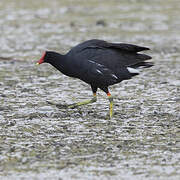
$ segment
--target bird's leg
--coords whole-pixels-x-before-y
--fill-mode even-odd
[[[97,91],[97,87],[92,85],[91,84],[91,88],[93,93],[93,98],[92,99],[81,102],[75,103],[68,105],[67,104],[65,105],[52,103],[52,102],[47,101],[49,104],[54,105],[59,108],[74,108],[79,106],[88,104],[93,103],[97,101],[96,93]]]
[[[88,104],[93,103],[97,101],[96,93],[97,91],[97,87],[92,85],[91,84],[91,88],[93,93],[93,98],[91,100],[87,100],[82,102],[72,104],[67,107],[71,108],[74,108],[79,106]]]
[[[110,103],[109,108],[109,118],[111,119],[113,115],[113,98],[109,91],[107,86],[103,86],[105,87],[100,87],[100,89],[104,91],[107,95]]]
[[[88,104],[93,103],[97,101],[96,93],[93,93],[93,98],[92,99],[81,102],[75,103],[69,105],[65,104],[58,104],[51,102],[47,101],[48,103],[49,104],[54,105],[59,108],[76,108],[76,107]]]
[[[110,120],[112,118],[113,114],[113,97],[112,96],[108,91],[107,95],[110,103],[109,108],[109,114]]]
[[[93,93],[93,98],[92,99],[81,102],[76,103],[66,106],[69,108],[74,108],[79,106],[88,104],[93,103],[97,101],[96,93]]]

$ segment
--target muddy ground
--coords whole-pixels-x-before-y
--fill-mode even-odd
[[[180,179],[180,29],[179,12],[180,0],[127,0],[91,1],[79,0],[57,1],[39,0],[28,2],[21,0],[2,0],[0,6],[0,90],[0,179],[56,179],[60,180],[77,179],[102,180],[111,179],[119,180],[129,179],[176,180]],[[91,98],[91,91],[89,86],[79,80],[64,76],[48,64],[44,64],[40,66],[35,66],[35,62],[39,59],[44,50],[54,50],[63,53],[67,52],[70,48],[78,43],[91,38],[98,38],[113,42],[123,42],[146,46],[152,49],[147,53],[152,56],[156,66],[146,70],[131,80],[123,82],[110,88],[112,93],[115,97],[115,111],[114,118],[110,120],[106,118],[109,103],[104,93],[99,91],[97,103],[74,109],[59,109],[48,104],[47,101],[66,103],[71,103]]]

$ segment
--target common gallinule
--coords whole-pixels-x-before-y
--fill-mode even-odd
[[[145,61],[151,59],[151,57],[147,55],[139,53],[140,51],[149,50],[149,48],[130,44],[120,43],[110,43],[103,40],[93,39],[79,44],[71,49],[67,54],[63,55],[59,53],[51,51],[46,51],[40,59],[37,64],[48,63],[55,67],[62,73],[66,75],[71,77],[78,78],[83,81],[90,85],[93,93],[93,97],[91,100],[87,100],[83,102],[75,103],[67,107],[71,108],[91,103],[96,102],[96,92],[98,88],[104,91],[107,95],[110,102],[110,110],[109,115],[111,119],[113,112],[113,99],[108,89],[108,86],[118,83],[124,80],[130,79],[134,76],[139,74],[139,68],[148,68],[154,65],[152,62],[147,62]]]

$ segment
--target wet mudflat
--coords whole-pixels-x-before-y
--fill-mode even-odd
[[[75,1],[45,1],[38,0],[26,3],[25,1],[18,0],[12,1],[8,0],[0,2],[0,40],[1,44],[0,53],[0,163],[0,175],[1,179],[108,179],[180,179],[180,41],[179,0],[133,1],[97,1],[93,0],[89,2],[81,0]],[[99,91],[97,103],[74,109],[59,109],[48,104],[47,101],[63,103],[71,103],[91,98],[91,91],[89,86],[79,80],[64,76],[48,64],[44,64],[40,66],[35,66],[35,62],[39,59],[44,49],[54,50],[64,53],[70,48],[80,42],[92,38],[97,38],[111,41],[131,43],[148,46],[152,49],[149,53],[153,58],[155,66],[146,70],[131,80],[123,82],[110,88],[115,98],[114,118],[110,121],[106,118],[109,103],[104,93]]]

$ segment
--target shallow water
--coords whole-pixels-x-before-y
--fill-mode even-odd
[[[0,40],[1,44],[0,53],[0,165],[0,175],[1,179],[95,179],[180,179],[180,68],[180,32],[179,10],[180,4],[179,0],[157,0],[152,1],[134,0],[118,1],[114,0],[106,1],[90,1],[80,0],[56,1],[38,0],[28,3],[21,0],[2,0],[0,4]],[[104,39],[113,42],[123,42],[144,45],[152,49],[148,54],[152,55],[155,66],[142,72],[139,76],[111,87],[111,91],[115,98],[114,118],[110,121],[106,117],[108,110],[108,101],[103,92],[98,91],[98,99],[97,103],[75,109],[59,109],[48,104],[47,101],[51,101],[63,103],[70,103],[91,98],[91,92],[90,87],[81,81],[64,76],[48,64],[38,66],[34,64],[40,57],[43,51],[47,49],[65,53],[73,46],[80,42],[92,38]]]

